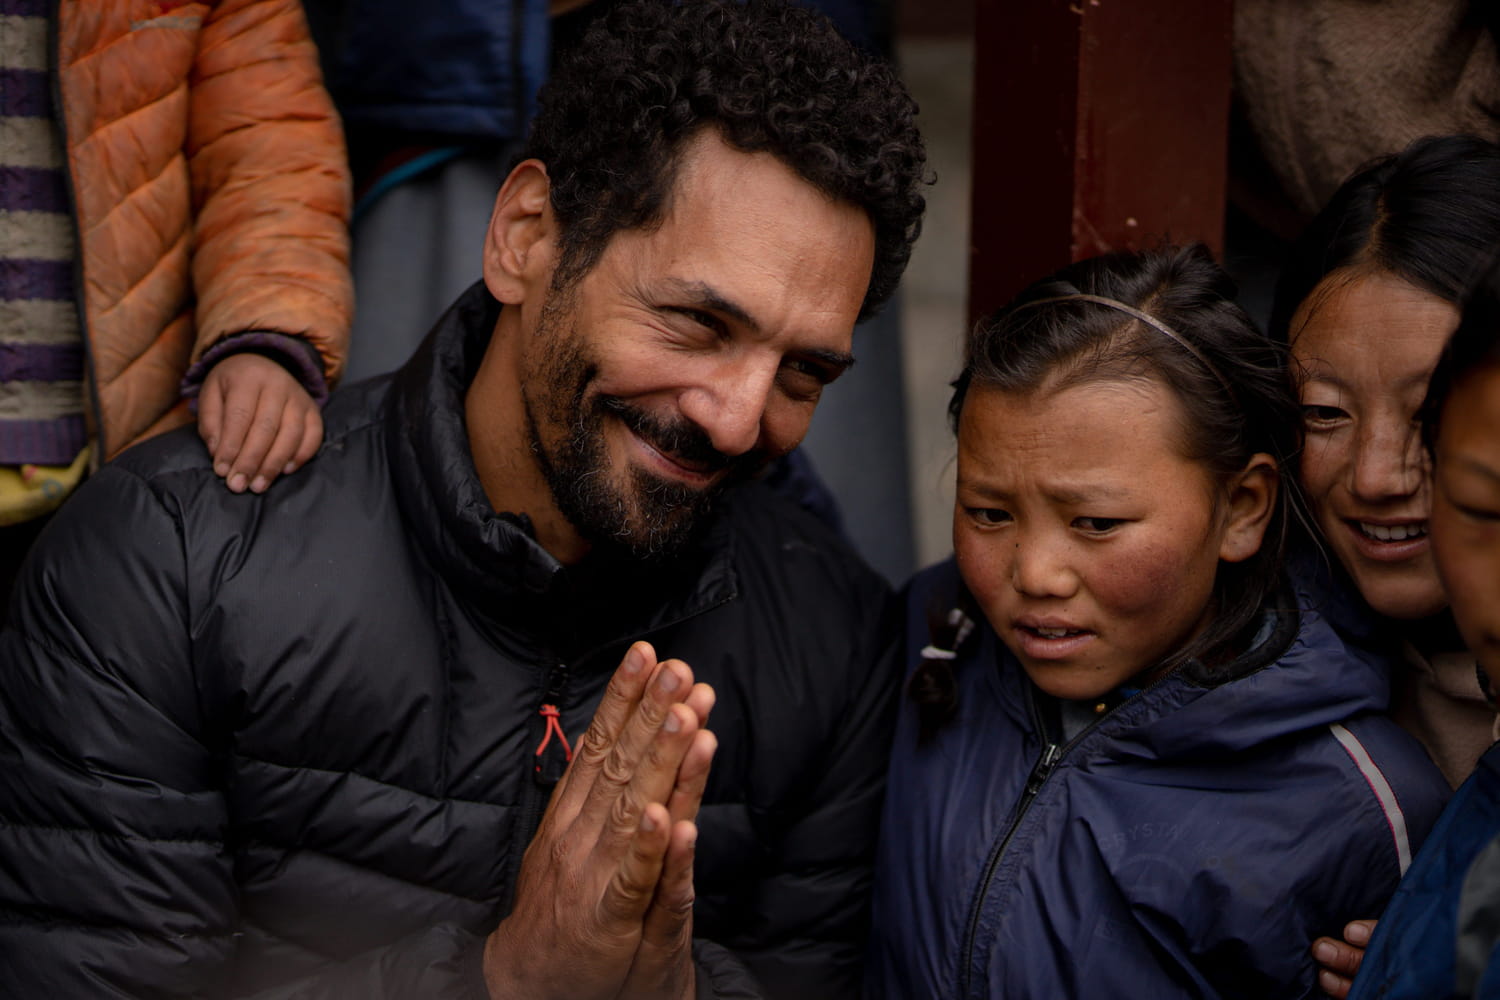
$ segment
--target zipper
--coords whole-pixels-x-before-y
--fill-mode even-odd
[[[979,890],[971,907],[959,971],[960,981],[959,996],[969,995],[973,949],[984,901],[1001,858],[1027,812],[1064,753],[1064,748],[1049,740],[1029,775],[1020,799],[1004,834],[987,859]],[[1035,716],[1034,699],[1031,705]]]
[[[1070,740],[1060,746],[1052,738],[1037,706],[1035,687],[1026,681],[1027,700],[1035,729],[1046,741],[1041,755],[1030,773],[1006,831],[987,859],[978,892],[971,906],[958,973],[960,996],[967,996],[970,988],[973,956],[980,915],[1000,860],[1027,812],[1062,759],[1075,747],[1121,707],[1144,696],[1165,682],[1173,675],[1173,671],[1150,682],[1134,696],[1097,718]]]
[[[521,820],[516,832],[521,835],[512,838],[512,847],[508,865],[509,875],[502,913],[508,913],[513,905],[523,857],[537,831],[553,790],[567,768],[567,754],[560,740],[548,740],[539,760],[536,753],[528,747],[523,765],[530,774],[531,780],[523,780],[521,796]],[[544,693],[533,715],[543,721],[542,732],[538,737],[538,745],[547,731],[543,706],[561,706],[571,671],[567,662],[558,661],[547,668],[543,683]]]
[[[513,905],[522,859],[536,833],[553,790],[565,771],[568,763],[566,752],[559,741],[554,739],[547,742],[541,762],[530,750],[524,765],[530,773],[532,781],[523,781],[521,799],[521,822],[517,830],[525,836],[512,838],[514,846],[509,861],[509,878],[501,912],[508,913]],[[582,665],[605,650],[622,642],[628,645],[640,638],[668,628],[722,606],[733,600],[731,596],[668,621],[660,623],[645,631],[597,645],[576,659],[575,663]],[[536,707],[535,717],[544,721],[543,706],[562,706],[571,671],[569,664],[559,660],[549,667],[544,678],[544,695]]]

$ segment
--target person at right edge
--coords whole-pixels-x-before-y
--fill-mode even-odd
[[[1477,661],[1489,700],[1500,680],[1500,431],[1500,266],[1494,266],[1466,305],[1459,325],[1434,368],[1422,412],[1422,436],[1432,459],[1431,544],[1437,570],[1447,591],[1458,628]],[[1427,1000],[1431,998],[1500,999],[1500,774],[1500,744],[1490,746],[1454,796],[1379,921],[1349,995],[1354,1000]]]
[[[1456,627],[1448,595],[1435,566],[1429,530],[1433,477],[1419,437],[1419,412],[1432,369],[1459,320],[1464,298],[1492,249],[1500,245],[1500,146],[1472,135],[1429,136],[1363,166],[1342,184],[1291,249],[1279,280],[1269,333],[1289,348],[1290,371],[1302,405],[1304,444],[1298,463],[1299,478],[1326,558],[1306,567],[1320,577],[1345,626],[1365,634],[1365,643],[1391,652],[1391,717],[1420,741],[1454,789],[1464,782],[1495,738],[1496,715],[1476,678],[1476,659]],[[1378,912],[1372,911],[1312,945],[1323,991],[1336,998],[1345,996]]]

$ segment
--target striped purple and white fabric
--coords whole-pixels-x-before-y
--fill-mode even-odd
[[[74,292],[75,236],[68,198],[60,130],[55,119],[49,40],[50,0],[0,0],[0,465],[65,465],[71,463],[87,443],[84,389],[84,352]]]

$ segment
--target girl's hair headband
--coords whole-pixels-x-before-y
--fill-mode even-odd
[[[1219,382],[1231,399],[1237,398],[1228,381],[1197,347],[1155,317],[1127,304],[1111,298],[1080,292],[1028,301],[1015,307],[1014,312],[1042,305],[1071,301],[1085,301],[1104,306],[1129,315],[1156,330],[1181,346],[1197,359]]]

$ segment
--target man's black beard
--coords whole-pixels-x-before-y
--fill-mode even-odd
[[[525,406],[531,445],[557,508],[575,529],[596,548],[655,564],[671,560],[691,545],[705,527],[716,501],[728,486],[749,478],[766,462],[759,450],[731,457],[715,449],[705,431],[685,418],[669,423],[617,397],[587,394],[598,370],[578,350],[575,336],[555,338],[556,353],[547,363],[544,409],[554,425],[569,428],[555,449],[546,448],[530,398]],[[698,488],[656,475],[632,464],[628,470],[628,488],[612,480],[605,432],[609,420],[615,420],[665,456],[719,478],[709,486]]]

